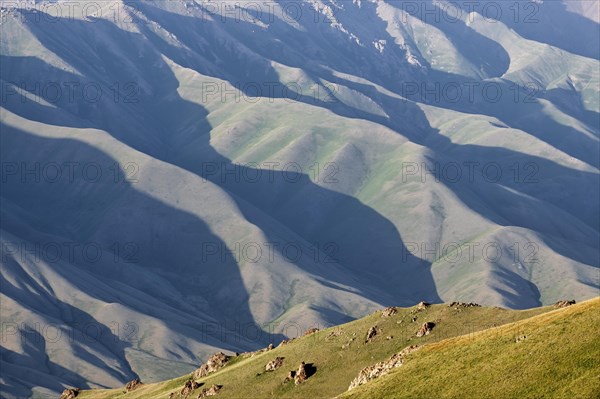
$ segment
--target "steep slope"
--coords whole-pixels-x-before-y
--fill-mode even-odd
[[[500,327],[428,345],[410,357],[403,366],[388,375],[340,396],[340,398],[408,398],[430,396],[442,398],[469,397],[506,398],[539,397],[570,398],[596,398],[600,392],[600,380],[597,372],[599,365],[600,341],[594,332],[600,325],[600,301],[596,299],[578,305],[544,314],[518,322],[505,328]],[[519,331],[517,336],[508,331],[510,326]]]
[[[523,393],[533,386],[542,387],[552,378],[552,383],[543,389],[550,389],[556,385],[570,383],[574,393],[588,394],[597,389],[596,383],[576,385],[597,367],[598,339],[591,329],[597,326],[600,300],[596,299],[564,309],[542,308],[520,311],[491,308],[435,305],[421,310],[417,307],[396,309],[397,313],[385,318],[382,312],[377,312],[363,319],[321,331],[295,340],[281,347],[249,357],[243,354],[234,358],[221,370],[197,380],[201,385],[192,395],[213,384],[222,385],[218,398],[269,397],[295,398],[370,397],[422,397],[434,392],[436,397],[457,397],[457,392],[470,392],[469,397],[483,397],[482,392],[491,392],[486,384],[495,383],[492,376],[486,381],[483,372],[480,382],[474,374],[465,372],[464,367],[471,365],[477,370],[494,368],[496,375],[505,377],[504,368],[515,370],[526,364],[533,374],[513,373],[514,391]],[[124,395],[122,389],[82,391],[80,398],[155,398],[168,397],[170,392],[178,392],[190,377],[186,376],[163,383],[145,385]],[[386,360],[393,354],[410,345],[417,345],[422,348],[409,355],[403,365],[388,375],[362,385],[345,394],[351,382],[364,367]],[[283,383],[288,371],[296,368],[302,362],[313,364],[314,372],[303,384]],[[424,322],[435,320],[436,324],[428,335],[416,338],[415,333]],[[265,372],[265,364],[278,357],[283,357],[283,365],[272,372]],[[365,337],[371,326],[376,326],[382,330],[366,344]],[[551,368],[559,371],[543,374],[552,358],[556,361]],[[447,384],[451,377],[462,385]],[[524,335],[528,336],[521,342],[514,341]],[[497,392],[509,385],[504,382]],[[533,381],[520,378],[536,377]]]

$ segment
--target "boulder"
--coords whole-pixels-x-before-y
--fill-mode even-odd
[[[574,300],[559,300],[561,301],[557,301],[554,305],[555,308],[562,308],[570,306],[576,304],[576,301]]]
[[[199,394],[197,398],[202,398],[212,396],[214,396],[218,394],[222,387],[223,386],[219,385],[213,384],[210,388],[206,388],[202,390]]]
[[[296,372],[295,370],[290,370],[284,381],[284,383],[286,383],[290,381],[294,380],[294,379]]]
[[[139,378],[137,378],[127,383],[124,388],[125,392],[129,392],[134,390],[140,386],[143,385]]]
[[[376,326],[371,326],[373,327],[370,327],[367,333],[365,344],[369,342],[376,336],[381,332],[381,329]]]
[[[224,367],[231,357],[227,355],[226,356],[223,352],[219,352],[214,354],[209,358],[205,364],[204,364],[193,373],[193,378],[195,379],[204,377],[211,373],[212,373]]]
[[[291,382],[289,381],[294,381],[295,385],[298,385],[303,383],[312,375],[316,372],[316,367],[311,363],[306,364],[305,362],[301,362],[297,370],[290,371],[284,381],[284,383]]]
[[[416,333],[417,338],[418,337],[422,337],[426,335],[429,335],[431,331],[435,326],[435,323],[433,322],[425,322],[419,329]]]
[[[265,367],[265,371],[273,371],[282,366],[284,361],[284,358],[282,357],[276,357],[275,359],[268,362]]]
[[[187,380],[180,392],[180,396],[184,397],[184,398],[189,396],[192,392],[194,390],[200,387],[202,385],[192,380]]]
[[[68,389],[65,389],[62,393],[60,397],[60,399],[73,399],[77,397],[80,391],[80,389],[78,388],[72,388]]]
[[[421,301],[418,305],[417,303],[417,308],[416,306],[417,311],[422,311],[427,309],[431,304],[427,302],[423,301]]]
[[[308,377],[306,369],[304,361],[303,363],[302,361],[299,367],[294,376],[294,381],[295,385],[298,385],[304,382],[305,382]]]
[[[415,351],[420,348],[417,346],[409,346],[398,353],[393,355],[387,360],[365,368],[361,370],[356,378],[351,383],[348,389],[348,391],[371,380],[389,373],[393,368],[400,367],[404,362],[406,355]]]
[[[396,307],[388,307],[384,309],[383,308],[381,315],[383,317],[387,318],[392,316],[398,313],[398,311]]]

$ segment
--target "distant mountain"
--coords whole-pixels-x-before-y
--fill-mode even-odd
[[[55,395],[65,386],[113,388],[137,377],[150,383],[188,373],[215,350],[250,351],[313,327],[335,325],[357,319],[383,306],[459,300],[517,309],[546,305],[567,297],[581,300],[598,296],[600,257],[599,36],[598,2],[549,1],[495,2],[298,0],[261,3],[224,1],[0,2],[1,163],[2,395],[12,397]]]

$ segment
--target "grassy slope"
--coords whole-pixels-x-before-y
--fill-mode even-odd
[[[219,384],[224,386],[218,398],[264,398],[273,397],[306,398],[330,398],[345,392],[350,382],[362,368],[385,359],[409,345],[438,342],[448,338],[483,330],[494,325],[504,325],[550,311],[550,307],[539,308],[523,311],[516,311],[497,308],[465,308],[456,310],[445,305],[435,305],[424,311],[416,313],[417,321],[413,323],[411,319],[416,308],[398,308],[399,312],[390,318],[382,318],[379,311],[362,319],[337,327],[331,328],[297,340],[283,347],[249,358],[237,358],[221,371],[199,381],[205,383],[204,388],[214,384]],[[170,392],[179,391],[188,377],[184,376],[173,380],[148,385],[128,394],[123,394],[122,389],[85,391],[80,398],[166,398]],[[296,369],[301,361],[314,364],[318,370],[306,383],[299,386],[282,383],[289,370]],[[437,325],[429,336],[416,339],[415,332],[424,321],[435,321]],[[285,357],[284,366],[273,372],[256,375],[263,372],[265,364],[277,356]],[[382,329],[381,335],[368,344],[364,344],[367,329],[375,324]],[[337,337],[327,338],[328,334],[335,330],[340,330],[344,333]],[[356,338],[347,349],[340,348],[356,333]],[[515,335],[518,331],[507,329],[509,334]],[[394,336],[390,341],[386,336]]]
[[[596,298],[577,305],[547,313],[509,325],[432,344],[413,354],[405,364],[388,375],[345,394],[343,398],[478,398],[596,398],[600,396],[600,340],[598,333],[600,326],[600,299]],[[528,338],[520,342],[515,341],[515,330]]]

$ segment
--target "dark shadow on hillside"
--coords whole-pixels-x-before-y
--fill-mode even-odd
[[[217,268],[204,256],[202,243],[225,247],[224,243],[195,215],[174,208],[137,190],[134,183],[122,180],[115,182],[114,176],[105,173],[100,180],[92,182],[77,174],[73,181],[64,178],[56,182],[9,179],[3,184],[2,199],[18,203],[36,222],[33,227],[51,237],[60,237],[78,243],[98,243],[103,249],[102,258],[96,262],[93,257],[85,258],[80,251],[71,256],[67,251],[61,252],[61,260],[84,267],[86,271],[102,278],[122,279],[130,287],[157,298],[172,307],[193,314],[198,310],[195,306],[195,295],[187,299],[184,294],[199,293],[207,301],[206,309],[218,309],[219,313],[211,315],[214,321],[236,320],[241,323],[253,322],[253,318],[247,304],[247,294],[237,265],[232,257],[223,257]],[[5,162],[63,162],[94,163],[106,173],[117,161],[97,149],[79,141],[68,139],[50,139],[35,136],[2,124],[2,157]],[[139,266],[161,278],[178,289],[177,293],[157,292],[153,281],[134,277]],[[62,149],[54,155],[71,154],[71,158],[49,161],[21,151],[28,148]],[[18,237],[23,235],[13,223],[10,233]],[[135,243],[135,248],[129,251],[123,249],[126,243]],[[123,246],[117,255],[114,246],[116,242]],[[57,267],[56,273],[65,273]]]
[[[506,283],[508,287],[504,288],[496,288],[499,293],[505,298],[508,306],[512,309],[529,309],[542,306],[540,291],[537,286],[530,281],[524,278],[517,273],[513,271],[505,269],[500,269],[493,272],[492,276],[497,277],[497,279]],[[530,291],[530,295],[526,296],[526,300],[521,293]]]
[[[307,242],[321,244],[334,243],[339,247],[337,259],[338,263],[353,271],[358,280],[392,293],[398,304],[412,304],[418,300],[439,301],[428,265],[408,252],[395,226],[375,211],[351,197],[317,186],[304,174],[296,174],[290,177],[277,171],[272,181],[265,179],[258,182],[236,182],[222,181],[218,172],[232,167],[231,161],[217,153],[209,144],[209,129],[204,108],[181,99],[176,92],[179,84],[159,54],[152,52],[150,44],[140,35],[128,33],[105,21],[97,21],[93,27],[109,37],[119,38],[118,42],[127,48],[137,48],[145,56],[132,60],[140,80],[158,82],[151,96],[147,92],[135,106],[138,113],[143,109],[143,115],[149,115],[150,121],[145,127],[151,142],[161,142],[163,147],[148,153],[162,160],[180,165],[202,176],[201,164],[210,163],[218,166],[216,175],[204,176],[231,192],[239,207],[250,222],[257,224],[275,243],[280,239],[267,226],[273,218]],[[100,82],[127,81],[131,76],[122,76],[123,67],[112,63],[99,77],[96,71],[88,66],[92,61],[72,57],[48,37],[53,33],[37,24],[34,31],[40,40],[53,51],[63,56],[90,80]],[[111,104],[99,104],[97,113],[86,119],[98,128],[111,132],[115,130],[101,115],[111,109]],[[37,69],[36,60],[19,59],[18,68],[12,68],[23,76]],[[194,141],[194,158],[181,160],[176,157],[177,151],[188,142],[191,137]],[[129,127],[116,127],[115,137],[136,148],[137,138],[127,140]],[[327,279],[332,276],[324,266],[310,271]],[[158,49],[164,47],[146,28],[140,27]],[[65,22],[76,32],[88,27],[82,22]],[[68,79],[74,78],[59,71],[54,71],[48,75]],[[184,140],[176,134],[184,127],[189,128]],[[8,108],[20,114],[19,105],[8,104]],[[381,299],[366,292],[368,298],[377,301]],[[264,177],[272,172],[262,169]],[[12,59],[4,59],[4,63],[11,63]],[[157,253],[155,258],[161,259],[161,254]],[[154,122],[162,118],[160,125]],[[318,226],[310,221],[319,221]],[[177,119],[185,115],[185,120]],[[245,71],[254,69],[245,67]],[[308,200],[318,198],[313,202]]]
[[[531,94],[523,87],[518,87],[516,100],[514,92],[517,88],[514,84],[501,80],[496,83],[503,94],[499,103],[490,101],[480,93],[472,100],[467,96],[462,96],[461,101],[451,102],[444,99],[433,101],[418,94],[414,95],[407,101],[380,93],[372,86],[353,82],[335,75],[328,69],[294,55],[296,49],[316,30],[306,26],[306,34],[292,29],[285,31],[290,42],[286,52],[268,52],[268,46],[254,43],[269,43],[276,45],[275,34],[268,33],[273,30],[280,34],[276,23],[265,32],[254,32],[253,27],[242,21],[229,21],[227,27],[236,34],[235,38],[265,58],[305,70],[319,78],[354,89],[370,98],[383,108],[389,118],[376,115],[340,103],[316,103],[307,98],[299,98],[301,102],[324,107],[340,115],[368,120],[387,126],[434,151],[434,160],[464,162],[480,161],[484,164],[492,160],[502,165],[504,176],[498,183],[563,209],[596,231],[600,215],[589,205],[600,196],[596,191],[598,177],[592,173],[576,171],[539,157],[511,150],[473,145],[457,145],[431,127],[422,111],[414,104],[420,102],[465,113],[478,113],[498,118],[508,126],[520,129],[557,148],[591,165],[599,165],[598,143],[572,128],[558,123],[549,117],[540,117],[542,106],[536,102],[529,102]],[[520,217],[499,218],[479,204],[477,191],[481,190],[488,198],[490,190],[503,190],[496,184],[471,185],[466,192],[458,189],[460,184],[449,184],[450,188],[468,205],[482,215],[502,225],[512,224],[536,229],[535,225]],[[200,53],[207,48],[197,45],[193,34],[186,35],[186,28],[192,32],[192,18],[171,15],[152,7],[144,7],[143,12],[159,21],[178,20],[178,24],[164,26],[176,34],[178,38]],[[481,85],[481,81],[432,70],[428,79],[441,84]],[[533,164],[540,170],[539,181],[533,184],[511,177],[511,166],[516,163],[521,167]],[[269,81],[275,73],[262,59],[257,59],[256,64],[251,70],[265,68],[263,72],[256,75],[253,82]],[[247,78],[232,71],[219,71],[216,76],[238,86],[248,82]],[[388,89],[402,94],[401,87],[377,74],[373,65],[374,81],[383,84]],[[353,72],[339,62],[339,57],[332,57],[328,60],[321,60],[325,65],[341,69],[345,72]],[[206,67],[198,66],[180,56],[179,61],[203,74],[212,74]],[[555,183],[554,179],[569,184],[575,192],[566,192],[554,189]],[[149,35],[149,39],[159,48],[169,48],[166,43],[154,35]],[[354,48],[350,52],[368,64],[366,51]],[[205,21],[194,29],[198,31],[208,30],[212,23]],[[427,83],[425,77],[413,73],[416,84]],[[464,34],[480,36],[470,28],[463,26]],[[512,201],[517,203],[524,200],[517,195]],[[249,40],[257,35],[261,40]],[[176,50],[170,49],[168,54],[174,54]],[[216,42],[210,48],[219,48]]]
[[[277,75],[267,60],[272,59],[286,65],[305,69],[310,76],[345,85],[366,95],[383,108],[390,117],[386,118],[338,102],[332,103],[301,96],[298,101],[325,108],[342,116],[365,119],[384,125],[431,149],[434,162],[492,160],[508,164],[505,160],[537,164],[545,176],[540,184],[521,185],[507,177],[496,184],[468,186],[444,182],[471,210],[499,224],[521,226],[550,232],[558,236],[572,234],[568,227],[553,225],[548,215],[540,214],[533,218],[517,216],[510,209],[511,204],[519,204],[526,213],[537,214],[538,204],[531,199],[523,200],[523,194],[551,203],[572,215],[574,224],[583,222],[596,229],[597,211],[591,208],[598,200],[596,175],[571,169],[541,158],[510,150],[474,145],[457,145],[432,128],[420,108],[413,102],[381,94],[370,85],[352,82],[334,75],[331,68],[366,77],[397,93],[401,93],[399,83],[392,80],[394,71],[379,68],[367,60],[372,53],[350,45],[342,51],[347,57],[338,57],[340,50],[316,54],[319,62],[307,61],[293,45],[310,47],[310,35],[277,25],[257,40],[250,37],[250,26],[241,23],[231,30],[234,37],[263,58],[251,53],[239,53],[218,42],[219,36],[212,30],[220,28],[208,22],[199,24],[192,18],[171,14],[144,3],[141,9],[148,18],[158,20],[193,50],[188,52],[172,46],[156,34],[142,21],[136,21],[143,35],[126,32],[105,21],[98,21],[92,26],[83,22],[65,21],[60,24],[72,30],[73,43],[62,44],[54,39],[56,24],[49,26],[33,25],[32,30],[43,44],[82,72],[86,81],[101,83],[106,89],[115,82],[140,81],[140,102],[133,104],[119,104],[106,100],[82,110],[66,102],[57,104],[62,115],[75,115],[65,123],[79,127],[93,127],[105,130],[121,141],[156,158],[181,166],[208,179],[229,191],[248,220],[262,229],[272,241],[280,239],[271,230],[273,220],[308,243],[336,243],[339,247],[337,263],[353,272],[359,287],[366,282],[391,294],[397,305],[411,305],[420,300],[440,302],[428,263],[412,255],[406,257],[407,249],[396,227],[382,215],[353,198],[315,185],[305,174],[291,174],[292,180],[277,171],[272,181],[240,182],[221,179],[221,171],[232,167],[231,161],[210,147],[210,125],[206,119],[207,112],[203,107],[183,100],[177,93],[179,83],[159,53],[165,54],[181,65],[235,84],[251,82],[278,82]],[[178,236],[174,222],[181,223],[193,216],[154,204],[165,217],[147,220],[135,219],[135,227],[126,213],[117,220],[125,230],[121,238],[165,243]],[[541,139],[593,165],[598,163],[589,154],[595,147],[576,131],[545,120],[543,129],[557,132]],[[7,79],[35,81],[40,75],[63,81],[82,78],[61,71],[32,58],[3,57],[2,63],[9,66]],[[95,43],[95,33],[110,36],[124,53],[134,54],[127,69],[117,62],[103,63],[105,59],[121,59],[114,48],[98,46],[84,58],[75,57],[67,46],[82,46],[83,41]],[[498,110],[498,105],[479,104],[486,114],[497,117],[509,126],[522,128],[530,134],[538,134],[539,121],[514,119],[514,113],[520,114],[519,105],[506,104],[507,110]],[[173,242],[174,247],[162,245],[145,253],[143,261],[159,269],[177,253],[198,255],[192,245]],[[48,123],[60,125],[59,111],[21,104],[20,97],[5,106],[13,112]],[[236,278],[222,283],[233,291],[245,292],[234,263],[226,263],[225,268]],[[267,51],[279,32],[285,32],[291,42],[275,55]],[[214,239],[201,221],[195,220],[190,227],[194,237]],[[435,106],[473,113],[473,104],[442,104],[433,102]],[[251,318],[249,310],[243,304],[238,315],[237,301],[225,312],[241,318]],[[444,82],[470,82],[468,78],[439,74],[428,78]],[[196,260],[179,258],[184,263],[174,265],[186,273]],[[366,60],[367,66],[362,72],[350,66],[352,59]],[[575,191],[557,193],[554,177]],[[325,280],[331,276],[325,267],[309,270]],[[211,175],[202,174],[202,166],[207,163],[218,165]],[[490,203],[502,193],[502,206],[491,210]],[[74,210],[92,199],[84,197],[70,204]],[[177,281],[183,291],[196,288],[187,281]],[[274,88],[273,97],[284,97],[281,83]],[[469,49],[465,49],[473,62],[485,62]],[[193,149],[191,158],[179,157],[185,147]],[[131,204],[144,203],[150,199],[135,195]],[[377,301],[382,299],[375,290],[364,296]],[[38,210],[35,193],[27,209]],[[569,134],[577,140],[561,142],[561,136]],[[409,76],[420,76],[405,66],[401,66]],[[65,225],[52,227],[62,233],[69,228]],[[221,68],[212,67],[215,60],[224,61]],[[593,241],[598,230],[593,230],[586,240]],[[465,40],[473,35],[472,30],[465,30]],[[57,193],[52,193],[54,205],[58,206]],[[125,125],[120,121],[132,118],[132,124]],[[103,71],[89,65],[105,65]],[[248,168],[240,166],[240,173],[248,172]],[[496,74],[502,71],[491,69],[487,73]],[[532,105],[531,111],[539,111],[539,106]],[[35,148],[44,148],[43,139]],[[12,199],[22,198],[19,192]]]
[[[445,36],[459,52],[464,57],[474,66],[479,68],[475,72],[484,78],[500,77],[506,73],[510,65],[510,57],[504,48],[498,43],[480,34],[455,15],[449,13],[455,9],[443,6],[431,0],[420,0],[411,4],[403,4],[399,2],[391,1],[391,5],[402,10],[426,24],[434,26],[445,34]],[[472,3],[471,6],[477,3]]]
[[[600,25],[593,21],[579,14],[569,11],[563,1],[548,1],[540,2],[526,1],[510,2],[486,0],[476,3],[482,10],[488,3],[493,3],[487,16],[492,19],[498,19],[526,39],[548,44],[562,49],[568,52],[597,60],[600,56]],[[457,7],[461,7],[466,13],[473,4],[466,1],[459,1],[454,3]]]
[[[2,361],[11,366],[4,370],[16,382],[5,387],[12,394],[23,394],[23,397],[30,395],[32,387],[40,386],[51,390],[60,391],[66,386],[77,387],[84,389],[90,388],[88,382],[77,372],[67,369],[54,361],[49,355],[55,349],[47,347],[47,339],[54,344],[64,340],[68,340],[74,356],[106,372],[118,380],[127,381],[138,376],[125,361],[125,348],[131,346],[130,342],[124,341],[107,326],[99,322],[90,314],[67,303],[54,298],[52,306],[58,314],[50,316],[52,329],[47,329],[48,325],[33,322],[29,325],[20,324],[16,333],[24,352],[18,353],[6,348],[2,347]],[[36,302],[45,303],[49,299],[38,296],[32,299],[31,292],[13,285],[2,276],[1,281],[2,293],[16,302]],[[118,368],[102,360],[101,356],[118,361]],[[29,289],[36,282],[29,280]],[[42,330],[48,337],[41,335]],[[68,320],[65,325],[62,320]]]

